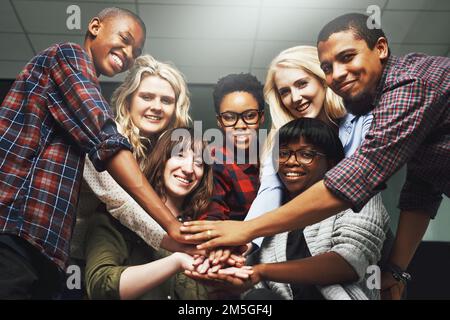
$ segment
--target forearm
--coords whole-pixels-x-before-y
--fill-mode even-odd
[[[142,265],[129,267],[122,272],[120,279],[120,287],[119,285],[120,297],[123,300],[135,299],[162,283],[172,276],[180,270],[180,264],[175,255],[173,254],[168,257]]]
[[[313,285],[328,285],[347,282],[352,282],[357,280],[358,276],[354,269],[350,266],[345,259],[335,252],[328,252],[323,254],[307,258],[278,263],[262,264],[255,266],[260,275],[262,280],[272,281],[286,283],[297,283]]]
[[[251,239],[262,236],[268,236],[287,231],[303,228],[323,220],[333,215],[350,207],[350,204],[339,198],[330,192],[325,186],[321,180],[302,193],[298,196],[279,208],[275,210],[247,222],[247,226],[251,235]]]
[[[418,210],[414,211],[410,210],[401,212],[395,241],[390,257],[390,263],[394,264],[400,267],[401,269],[406,270],[416,251],[428,226],[430,219],[430,214],[424,211]]]
[[[141,207],[150,215],[167,231],[178,228],[179,223],[161,200],[154,190],[150,185],[144,175],[141,171],[131,152],[126,150],[122,150],[113,157],[107,164],[107,169],[110,174],[121,187],[130,194]]]

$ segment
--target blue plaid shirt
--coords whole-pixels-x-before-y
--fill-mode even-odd
[[[126,139],[118,133],[111,110],[101,94],[94,66],[85,52],[79,45],[68,43],[51,46],[33,58],[19,75],[0,107],[0,232],[19,236],[27,240],[63,270],[68,259],[69,247],[75,216],[85,157],[86,152],[98,171],[105,170],[105,161],[122,149],[131,147]]]

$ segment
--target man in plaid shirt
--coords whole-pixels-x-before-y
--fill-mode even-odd
[[[259,236],[266,236],[311,225],[348,208],[358,211],[376,194],[385,188],[385,182],[404,165],[407,164],[407,178],[400,196],[401,215],[395,244],[389,261],[388,272],[383,272],[382,287],[386,296],[400,296],[405,283],[410,277],[405,271],[432,217],[436,214],[443,195],[450,196],[450,112],[449,103],[450,81],[450,58],[434,57],[413,53],[401,58],[390,56],[387,40],[381,29],[368,29],[367,24],[368,17],[361,14],[348,14],[339,17],[327,24],[320,33],[318,39],[319,58],[329,86],[344,99],[347,109],[354,114],[364,114],[372,110],[373,122],[361,147],[351,156],[343,160],[325,175],[324,180],[317,183],[305,192],[280,208],[255,219],[240,223],[230,222],[208,223],[188,222],[193,226],[181,228],[185,232],[198,232],[189,239],[210,240],[198,248],[203,249],[219,246],[243,244]]]
[[[106,8],[90,21],[83,48],[72,43],[54,45],[40,53],[30,61],[16,79],[0,108],[0,299],[51,298],[59,289],[61,277],[66,266],[72,230],[74,225],[80,185],[86,152],[99,172],[106,169],[120,185],[132,195],[173,236],[179,235],[178,223],[150,186],[141,172],[130,151],[131,147],[127,140],[118,133],[111,110],[101,95],[97,76],[101,74],[111,76],[127,70],[141,52],[145,39],[145,25],[138,16],[127,10],[116,8]]]

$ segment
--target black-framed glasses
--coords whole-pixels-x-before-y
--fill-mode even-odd
[[[250,109],[240,113],[230,111],[219,113],[218,117],[220,121],[224,127],[231,127],[236,125],[240,117],[247,125],[252,125],[257,124],[260,118],[263,113],[263,111],[256,110],[254,109]]]
[[[293,153],[297,162],[297,163],[307,165],[311,164],[316,156],[326,156],[325,154],[318,152],[314,150],[301,149],[293,151],[289,149],[281,149],[279,150],[278,159],[279,163],[282,164],[286,163],[291,157]]]

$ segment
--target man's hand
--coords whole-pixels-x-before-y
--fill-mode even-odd
[[[183,242],[195,243],[196,242],[205,242],[197,246],[198,249],[209,249],[226,246],[237,246],[244,245],[250,241],[252,236],[248,226],[248,222],[227,220],[228,221],[192,221],[184,222],[180,229],[181,232],[185,234]]]

